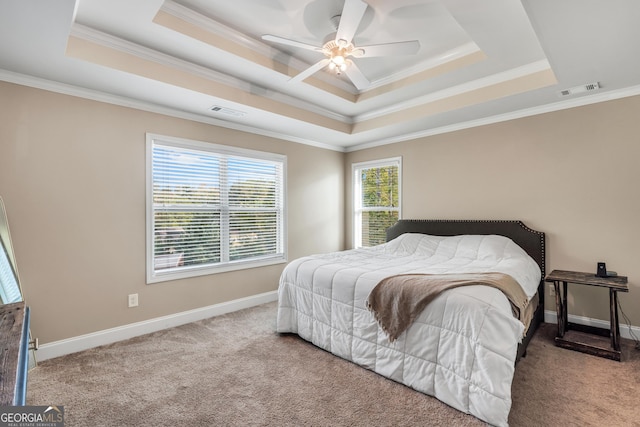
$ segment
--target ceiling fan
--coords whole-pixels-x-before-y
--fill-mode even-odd
[[[395,55],[408,55],[417,53],[421,45],[417,40],[362,46],[354,46],[353,39],[368,6],[363,0],[346,0],[341,14],[333,17],[337,30],[335,35],[329,35],[323,46],[315,46],[302,42],[268,34],[262,36],[263,40],[309,50],[320,52],[326,57],[290,79],[291,82],[302,81],[313,74],[328,66],[332,70],[339,76],[343,71],[359,91],[368,87],[370,83],[351,58],[377,57]]]

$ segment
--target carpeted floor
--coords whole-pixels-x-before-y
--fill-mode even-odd
[[[64,405],[66,427],[115,426],[484,426],[482,421],[453,409],[430,397],[388,380],[319,349],[294,336],[274,334],[275,302],[265,305],[155,333],[114,344],[42,362],[30,372],[27,399],[28,405]],[[623,340],[624,351],[622,363],[554,347],[555,325],[544,324],[530,344],[527,357],[518,364],[513,384],[513,405],[509,420],[511,426],[640,426],[640,351],[634,350],[632,342]]]

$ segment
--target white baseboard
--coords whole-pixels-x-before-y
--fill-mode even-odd
[[[609,321],[568,314],[568,321],[572,323],[608,329],[610,328],[610,323]],[[640,327],[636,326],[630,326],[620,321],[620,335],[621,337],[634,340],[640,337]],[[557,323],[557,311],[545,310],[545,323]],[[636,336],[634,337],[630,334],[632,333]]]
[[[40,345],[36,353],[37,359],[41,361],[116,342],[165,329],[224,314],[259,305],[277,300],[277,291],[269,292],[209,306],[170,315],[83,335]]]
[[[41,361],[132,338],[138,336],[220,315],[259,305],[277,300],[277,290],[256,295],[218,304],[122,326],[75,337],[40,345],[37,351],[37,359]],[[573,315],[569,315],[569,322],[604,328],[609,328],[608,321]],[[621,338],[636,339],[631,336],[630,329],[636,337],[640,337],[640,327],[627,325],[622,323],[620,327]],[[557,323],[557,312],[545,309],[545,323]]]

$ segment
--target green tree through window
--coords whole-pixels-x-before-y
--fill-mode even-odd
[[[378,161],[354,164],[354,246],[372,246],[386,242],[386,229],[399,220],[400,212],[400,158]]]
[[[150,199],[153,238],[151,242],[148,281],[170,280],[164,277],[176,278],[170,274],[175,272],[181,276],[210,273],[221,267],[244,265],[255,261],[284,260],[284,156],[194,142],[179,143],[154,140],[149,143],[152,183]]]

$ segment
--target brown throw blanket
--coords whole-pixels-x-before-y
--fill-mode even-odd
[[[395,341],[412,323],[415,319],[432,300],[445,290],[456,287],[474,285],[484,285],[494,287],[502,291],[510,301],[514,316],[524,324],[526,329],[530,323],[533,310],[526,310],[528,303],[528,299],[524,291],[517,281],[509,275],[501,273],[465,273],[463,274],[411,274],[391,276],[380,281],[369,295],[366,305],[374,314],[381,327],[387,334],[391,342]]]

